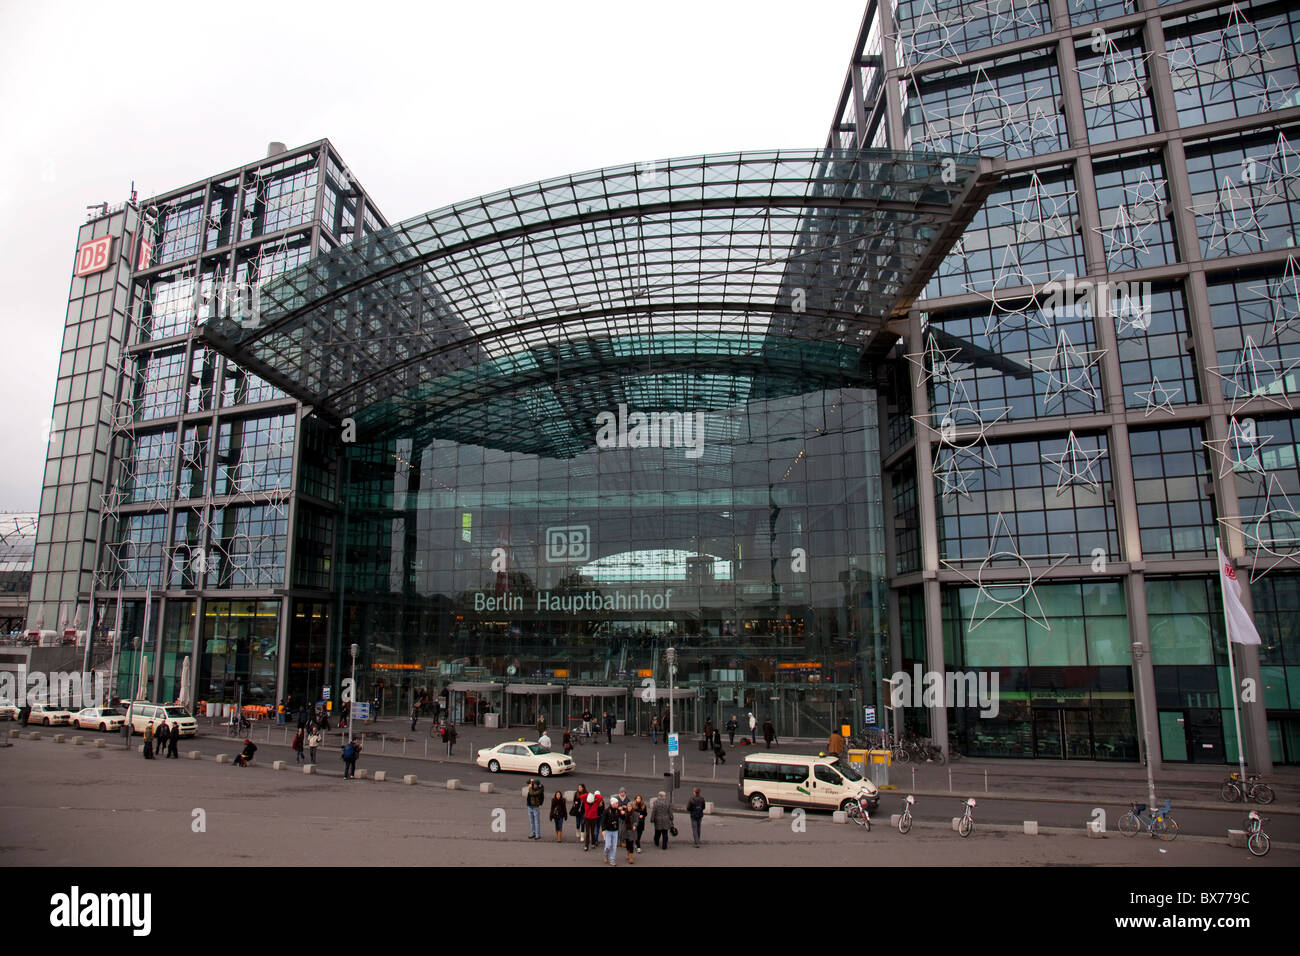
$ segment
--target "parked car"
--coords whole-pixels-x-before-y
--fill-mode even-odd
[[[0,720],[17,720],[19,708],[11,701],[7,698],[0,698]]]
[[[146,727],[151,726],[155,728],[165,720],[173,731],[177,731],[181,737],[191,737],[197,735],[197,722],[185,707],[173,704],[162,704],[139,701],[122,701],[121,706],[131,721],[133,733],[143,734]]]
[[[82,710],[73,715],[71,724],[81,729],[90,729],[102,731],[119,731],[126,718],[124,712],[115,707],[90,707]]]
[[[70,724],[74,711],[69,707],[53,704],[32,703],[28,723],[49,726]]]
[[[879,800],[878,789],[872,781],[866,779],[850,764],[835,757],[786,754],[763,751],[756,754],[747,755],[740,768],[738,798],[752,809],[761,812],[773,805],[847,810],[855,800],[859,790],[864,789],[871,795],[869,809],[873,812],[877,809]]]
[[[550,751],[534,740],[530,742],[521,738],[515,741],[503,743],[491,748],[482,749],[477,752],[476,763],[494,773],[504,770],[530,773],[545,777],[572,772],[575,768],[573,760],[568,756]]]

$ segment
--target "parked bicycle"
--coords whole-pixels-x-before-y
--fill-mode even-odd
[[[1270,787],[1260,782],[1261,778],[1259,774],[1249,774],[1243,784],[1239,773],[1232,772],[1221,788],[1220,793],[1221,798],[1228,802],[1238,802],[1244,798],[1249,801],[1253,801],[1263,805],[1271,804],[1275,798],[1274,793]]]
[[[910,831],[912,824],[912,807],[914,803],[914,796],[908,795],[905,800],[902,813],[899,818],[897,825],[899,832],[905,835]]]
[[[958,832],[961,837],[968,837],[973,830],[974,823],[973,816],[973,810],[976,805],[976,798],[970,798],[964,803],[963,815],[958,824]]]
[[[848,805],[846,811],[849,820],[863,827],[869,832],[871,828],[870,813],[870,804],[873,794],[863,787],[858,790],[857,799]]]
[[[1261,827],[1264,819],[1255,811],[1250,811],[1246,822],[1247,844],[1248,848],[1253,855],[1261,857],[1267,854],[1271,847],[1271,840]]]
[[[227,735],[230,737],[239,737],[246,736],[251,730],[252,725],[250,720],[240,715],[237,721],[233,718],[227,725]]]
[[[1148,831],[1152,837],[1157,837],[1168,842],[1175,839],[1179,832],[1178,824],[1171,815],[1171,802],[1167,799],[1161,808],[1148,818],[1148,805],[1140,803],[1131,803],[1131,809],[1122,816],[1118,823],[1118,830],[1126,836],[1132,836],[1143,830]]]

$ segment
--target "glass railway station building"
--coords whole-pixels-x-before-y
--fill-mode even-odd
[[[670,704],[667,648],[676,648],[674,718],[685,730],[752,712],[786,737],[820,738],[875,705],[881,721],[984,756],[1136,762],[1149,728],[1154,762],[1236,762],[1216,537],[1245,588],[1263,645],[1235,647],[1247,756],[1256,768],[1300,761],[1300,540],[1297,391],[1300,360],[1300,13],[1283,3],[1128,0],[899,0],[867,7],[826,141],[819,148],[653,159],[505,190],[389,225],[328,141],[285,150],[190,186],[93,215],[78,237],[32,574],[28,629],[87,628],[121,695],[220,703],[337,700],[356,644],[359,693],[398,715],[423,695],[445,695],[455,720],[562,725],[586,709],[614,712],[635,733]],[[901,670],[997,677],[998,713],[912,695],[890,710],[880,681]]]

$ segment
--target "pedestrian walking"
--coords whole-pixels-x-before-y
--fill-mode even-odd
[[[641,841],[649,812],[649,808],[640,793],[634,799],[631,810],[635,818],[635,842],[636,852],[641,852]]]
[[[612,734],[617,724],[617,719],[615,715],[610,713],[605,716],[605,727],[607,735],[607,743],[612,744]]]
[[[570,812],[575,824],[576,840],[580,843],[584,842],[584,822],[586,799],[588,792],[584,784],[579,784],[575,792],[574,802]]]
[[[534,778],[529,778],[526,799],[530,828],[529,839],[541,840],[541,809],[544,803],[544,787]]]
[[[322,734],[318,728],[314,728],[307,734],[307,745],[310,757],[310,763],[316,764],[317,760],[317,748],[321,746],[322,742]]]
[[[770,719],[764,722],[763,727],[763,734],[765,741],[766,747],[770,750],[776,737],[774,728]]]
[[[539,737],[545,733],[547,726],[546,721],[543,715],[539,714],[537,718],[536,725]]]
[[[448,756],[453,756],[454,748],[457,738],[457,732],[454,724],[448,723],[444,731],[444,738],[447,744],[447,752]]]
[[[354,741],[348,741],[343,747],[341,756],[345,766],[344,779],[353,779],[355,775],[356,764],[358,757],[358,744]]]
[[[624,818],[620,811],[619,800],[615,797],[611,797],[602,815],[601,824],[601,829],[604,842],[604,857],[611,866],[616,866],[616,858],[620,831]]]
[[[549,816],[554,824],[557,843],[562,842],[563,827],[568,815],[567,804],[562,791],[557,790],[553,795],[550,807]]]
[[[693,845],[698,848],[700,844],[702,819],[705,811],[705,802],[702,797],[700,787],[695,787],[691,798],[687,801],[687,811],[690,817],[693,837]]]
[[[305,704],[299,708],[297,718],[298,729],[303,730],[307,727],[309,720],[309,713]]]
[[[156,754],[162,754],[165,758],[165,753],[172,731],[168,724],[165,720],[159,724],[155,736],[154,750]]]
[[[296,757],[296,762],[301,763],[304,759],[304,730],[299,728],[293,740],[292,747]]]
[[[586,795],[586,804],[583,810],[584,838],[584,852],[588,851],[597,841],[596,833],[603,807],[598,801],[598,795],[595,791]]]
[[[620,803],[620,818],[619,841],[625,849],[627,856],[627,861],[630,865],[635,863],[636,841],[636,816],[630,804]]]
[[[418,705],[414,705],[411,710],[411,730],[414,731],[416,730],[419,713]]]
[[[738,722],[734,714],[732,715],[727,722],[726,726],[729,736],[729,746],[735,747],[735,735],[738,728]]]
[[[653,718],[651,727],[652,731],[652,743],[657,745],[657,743],[659,732],[659,719],[657,716]]]
[[[563,733],[562,741],[563,743],[563,751],[566,756],[571,755],[573,750],[572,735],[570,730],[566,729]]]
[[[178,748],[180,734],[178,728],[173,728],[169,738],[166,756],[167,759],[179,759]]]
[[[712,748],[715,759],[715,766],[725,763],[725,750],[723,749],[720,731],[715,729],[712,736]]]
[[[674,830],[674,820],[671,804],[665,792],[660,791],[651,808],[650,815],[651,823],[654,829],[654,844],[663,850],[668,850],[669,836]]]
[[[154,726],[151,724],[147,724],[144,734],[144,744],[143,755],[145,759],[154,759],[154,751],[153,742],[155,734]]]
[[[757,720],[754,714],[751,712],[747,714],[750,737],[750,745],[756,745],[757,741],[756,728],[757,730]]]
[[[552,741],[548,734],[546,734],[544,730],[539,737],[538,744],[548,752],[550,752],[552,747]]]

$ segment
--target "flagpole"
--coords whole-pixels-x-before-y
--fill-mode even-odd
[[[1235,675],[1232,634],[1228,614],[1228,607],[1226,589],[1226,575],[1227,559],[1222,550],[1220,540],[1216,536],[1216,550],[1219,560],[1219,573],[1221,588],[1221,601],[1224,618],[1234,717],[1236,740],[1239,762],[1240,781],[1245,794],[1246,771],[1242,739],[1238,697],[1238,687]]]
[[[112,682],[109,689],[108,698],[104,703],[106,706],[111,704],[117,687],[118,648],[121,640],[122,612],[122,581],[119,577],[113,641],[111,649],[111,658],[110,669]]]

